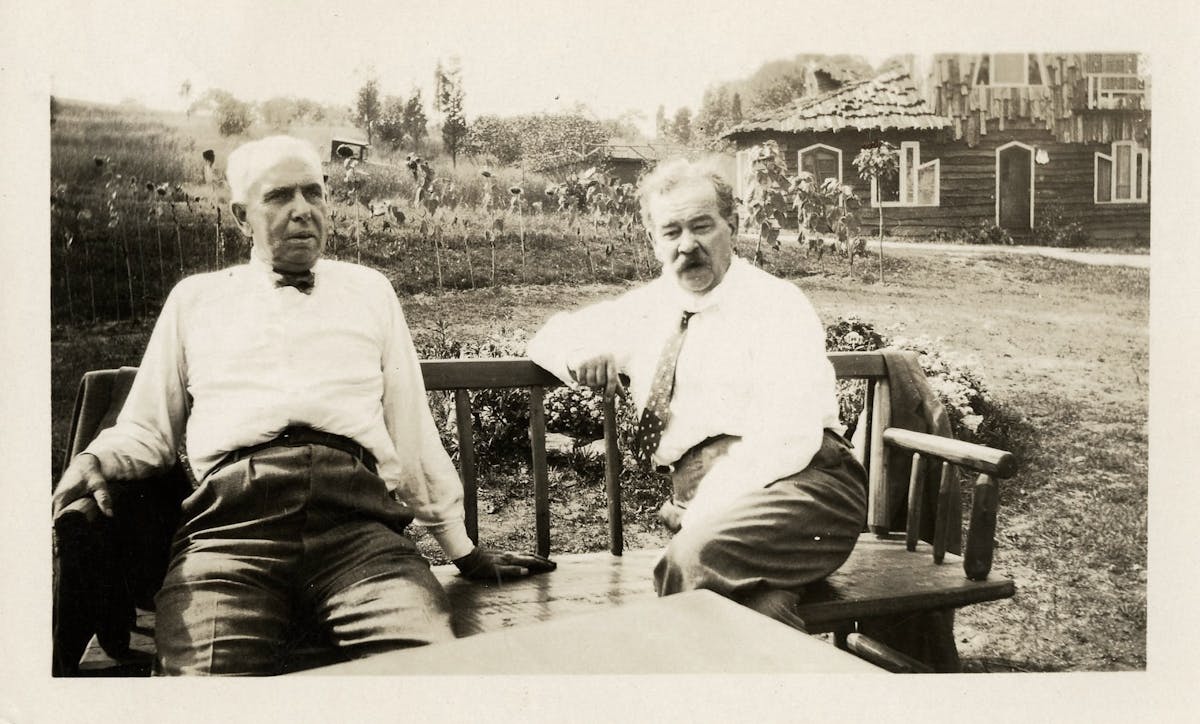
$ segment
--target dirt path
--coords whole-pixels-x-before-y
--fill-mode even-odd
[[[953,244],[930,242],[901,242],[884,240],[884,249],[921,251],[925,250],[968,255],[998,254],[1016,254],[1037,255],[1092,265],[1109,266],[1122,266],[1148,269],[1150,265],[1150,254],[1093,252],[1042,246],[978,245]],[[877,249],[877,244],[871,248]]]
[[[1071,261],[1084,264],[1103,266],[1119,266],[1150,269],[1150,253],[1138,253],[1098,252],[1042,246],[1012,245],[957,244],[936,242],[913,242],[889,240],[883,242],[885,251],[943,252],[948,254],[977,256],[981,255],[1010,254],[1034,255]],[[788,245],[797,245],[796,235],[781,235],[781,242]],[[868,239],[868,252],[878,252],[878,241]],[[754,241],[753,237],[743,235],[740,240],[750,243]]]

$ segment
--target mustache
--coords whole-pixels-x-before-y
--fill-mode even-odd
[[[676,269],[680,271],[685,271],[694,268],[706,266],[708,262],[707,258],[703,255],[699,253],[692,253],[688,254],[680,254],[675,264]]]

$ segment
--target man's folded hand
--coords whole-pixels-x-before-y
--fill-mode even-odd
[[[471,553],[453,561],[463,577],[474,580],[501,580],[521,577],[555,570],[556,563],[545,557],[532,554],[521,554],[494,550],[477,546]]]
[[[675,504],[673,500],[668,500],[663,503],[658,512],[658,518],[672,533],[676,533],[681,529],[682,519],[684,512],[683,508]]]

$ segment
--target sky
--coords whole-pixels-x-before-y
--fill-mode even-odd
[[[1070,37],[1082,30],[1089,45],[1095,38],[1080,22],[1031,24],[1025,12],[997,12],[963,2],[908,0],[901,2],[718,2],[714,0],[569,1],[379,0],[284,0],[181,2],[139,0],[103,1],[62,0],[35,14],[47,53],[43,67],[51,92],[62,97],[107,102],[135,99],[152,108],[181,109],[180,84],[189,79],[196,95],[208,88],[222,88],[247,101],[291,95],[351,105],[356,89],[371,75],[377,76],[384,94],[407,95],[418,86],[429,101],[435,64],[457,56],[463,69],[467,116],[564,110],[581,101],[603,119],[633,111],[641,115],[643,128],[650,127],[659,104],[669,113],[686,104],[696,111],[707,85],[748,76],[764,62],[807,52],[858,53],[877,64],[893,53],[925,50],[1080,48]],[[1008,8],[1044,8],[1045,4],[1014,0]]]

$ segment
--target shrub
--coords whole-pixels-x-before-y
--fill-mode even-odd
[[[891,339],[876,330],[873,325],[854,316],[838,319],[826,327],[827,350],[832,351],[869,351],[886,347],[893,347],[916,352],[920,366],[945,406],[955,436],[960,439],[981,441],[981,431],[987,431],[987,444],[1007,449],[1006,426],[989,419],[1012,413],[999,407],[988,397],[987,388],[973,361],[946,349],[940,339],[895,337]],[[865,401],[865,385],[862,381],[838,380],[839,412],[843,424],[852,432]]]
[[[1090,241],[1090,236],[1076,216],[1067,213],[1063,204],[1056,202],[1050,202],[1039,207],[1037,222],[1032,231],[1032,242],[1037,245],[1056,247],[1076,247],[1087,246]]]
[[[970,227],[965,230],[963,236],[963,241],[968,244],[987,244],[1012,245],[1014,241],[1010,233],[1005,229],[990,221],[983,221],[976,227]]]

